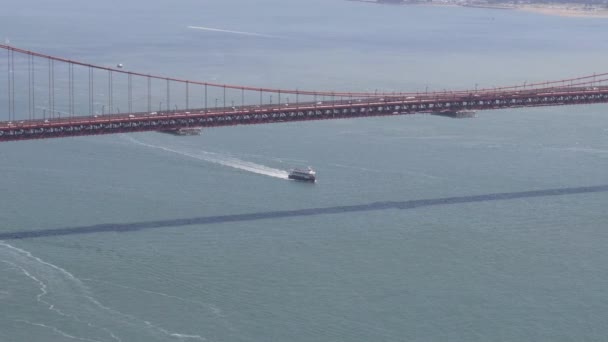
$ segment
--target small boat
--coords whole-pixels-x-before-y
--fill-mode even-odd
[[[292,169],[289,174],[288,177],[290,179],[302,181],[315,182],[316,180],[316,173],[312,168],[308,167],[307,169]]]

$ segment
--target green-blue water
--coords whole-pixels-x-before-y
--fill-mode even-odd
[[[498,193],[608,185],[608,107],[598,105],[481,112],[476,119],[456,120],[426,115],[210,129],[197,137],[184,138],[152,133],[6,143],[0,144],[0,300],[0,341],[448,341],[602,341],[608,334],[608,194],[604,191],[566,195],[521,196],[511,200],[491,200]],[[608,20],[552,17],[520,12],[460,8],[379,6],[335,0],[283,1],[108,1],[100,2],[27,0],[1,5],[0,34],[17,46],[104,65],[123,64],[133,70],[225,83],[330,90],[415,90],[480,87],[547,80],[606,71]],[[314,185],[285,181],[285,169],[308,164],[317,169],[319,181]],[[463,196],[462,203],[399,209],[381,203],[444,199]],[[61,233],[14,240],[9,233],[65,229]],[[187,29],[191,25],[262,34],[266,37]],[[356,205],[362,208],[343,212],[339,207]],[[88,234],[73,234],[79,230],[94,230]]]

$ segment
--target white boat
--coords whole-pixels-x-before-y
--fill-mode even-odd
[[[316,173],[312,168],[308,167],[307,169],[298,169],[296,168],[291,170],[288,176],[289,179],[298,180],[302,181],[315,182],[316,180]]]

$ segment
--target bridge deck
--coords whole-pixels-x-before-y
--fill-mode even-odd
[[[260,124],[329,119],[337,119],[421,113],[438,113],[465,110],[488,110],[510,108],[604,103],[608,102],[608,86],[603,87],[583,88],[546,89],[531,91],[505,91],[493,93],[458,95],[448,93],[405,97],[389,97],[363,98],[337,101],[259,106],[248,106],[212,109],[192,109],[179,111],[145,112],[90,116],[69,117],[50,119],[26,120],[15,122],[0,122],[0,141],[7,141],[90,135],[163,130],[190,126],[215,127],[249,124]]]
[[[608,102],[608,72],[567,79],[494,88],[417,93],[337,92],[331,91],[280,89],[211,83],[149,74],[82,62],[0,44],[0,50],[6,51],[7,80],[6,95],[8,111],[0,119],[8,117],[7,121],[0,121],[0,141],[9,141],[130,132],[168,130],[191,126],[212,127],[246,124],[259,124],[313,120],[352,118],[399,114],[432,113],[455,117],[464,110],[487,110],[507,108],[603,103]],[[203,97],[203,108],[190,109],[191,90]],[[88,116],[76,116],[77,102],[80,108],[88,96]],[[165,111],[152,112],[152,102],[159,100],[167,107]],[[119,112],[116,103],[126,104],[128,109],[125,113],[97,115],[92,113]],[[55,69],[67,66],[68,77],[55,77]],[[76,100],[76,88],[89,91],[87,97]],[[216,96],[213,110],[208,105],[208,89]],[[243,105],[247,101],[258,97],[259,105]],[[225,107],[236,100],[242,105],[237,107]],[[99,81],[104,85],[104,94],[99,94]],[[189,109],[177,110],[176,102]],[[38,111],[40,102],[49,107]],[[135,108],[147,108],[147,112],[137,112]],[[218,100],[223,103],[224,108],[217,108]],[[289,96],[297,101],[288,104]],[[38,88],[44,88],[43,99]],[[264,104],[265,96],[271,104]],[[16,119],[27,116],[28,120]],[[45,80],[41,83],[41,73]]]

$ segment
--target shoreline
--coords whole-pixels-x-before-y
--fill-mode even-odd
[[[555,16],[565,17],[588,18],[608,18],[608,9],[604,9],[594,8],[588,9],[579,4],[529,4],[525,5],[519,5],[514,7],[515,10],[536,13]]]
[[[466,3],[460,2],[445,1],[441,2],[393,3],[383,3],[372,0],[346,0],[348,1],[374,4],[379,5],[406,5],[438,7],[454,7],[477,8],[501,10],[510,10],[535,13],[539,14],[564,17],[579,18],[601,18],[608,19],[608,8],[592,7],[586,7],[581,4],[568,3],[530,4],[495,4],[471,2]]]

